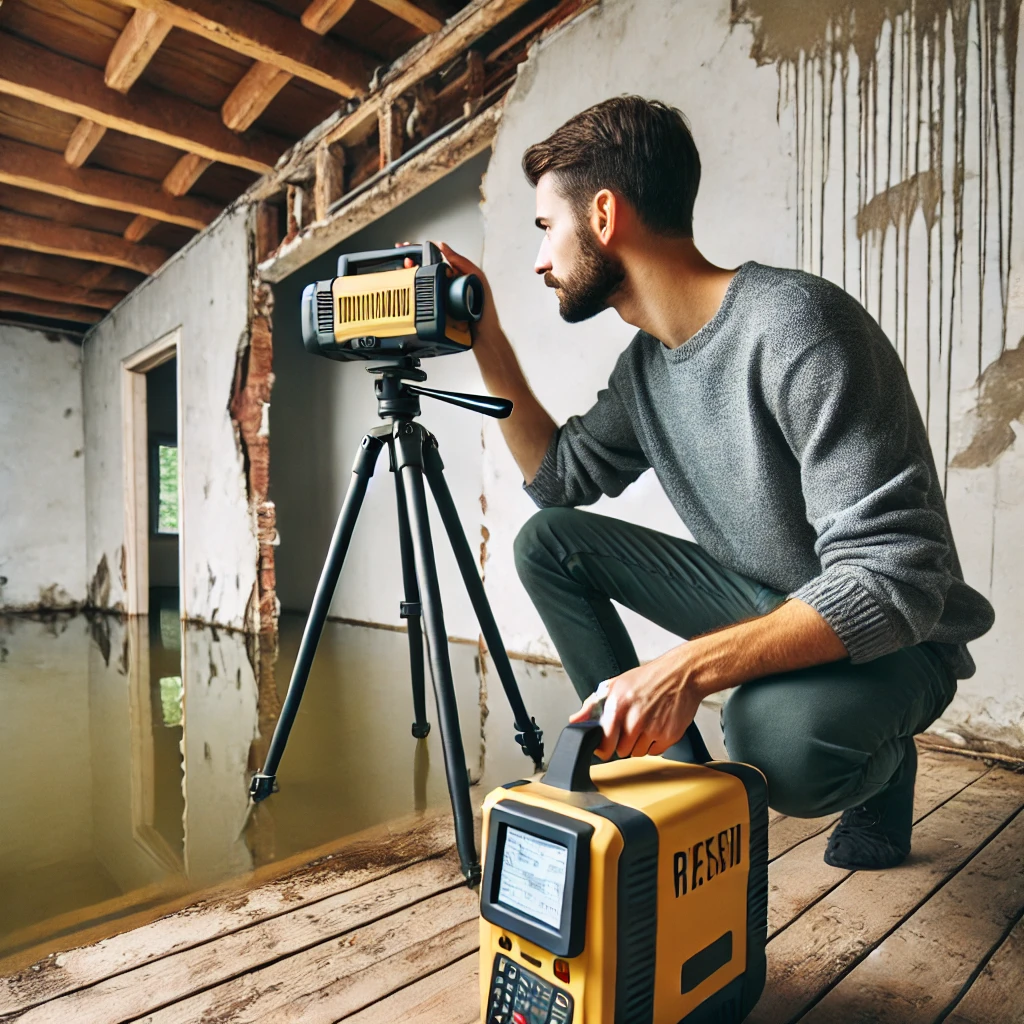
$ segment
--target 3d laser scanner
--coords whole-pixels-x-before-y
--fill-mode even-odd
[[[339,256],[336,278],[307,284],[301,298],[301,330],[306,351],[340,360],[438,356],[469,350],[473,346],[468,323],[480,320],[483,306],[483,287],[477,275],[458,275],[442,258],[439,250],[430,241],[420,244]]]
[[[696,725],[663,755],[591,764],[603,733],[599,722],[568,724],[560,737],[542,780],[513,782],[487,795],[483,809],[484,872],[481,888],[481,1004],[483,1024],[733,1024],[748,1014],[764,988],[767,917],[767,787],[759,770],[744,764],[711,760]]]

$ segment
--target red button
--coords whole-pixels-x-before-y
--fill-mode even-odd
[[[528,1024],[527,1020],[523,1014],[517,1011],[513,1011],[513,1018],[514,1024]]]

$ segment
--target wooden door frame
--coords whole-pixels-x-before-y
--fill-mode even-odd
[[[126,612],[130,616],[149,614],[149,516],[148,437],[146,373],[179,355],[182,328],[177,327],[152,343],[122,360],[122,384],[124,467],[124,483]],[[182,501],[181,444],[183,432],[181,385],[181,363],[178,359],[176,391],[179,460],[178,489],[179,512],[178,527],[179,594],[184,596],[184,521]],[[182,599],[181,618],[186,617]]]

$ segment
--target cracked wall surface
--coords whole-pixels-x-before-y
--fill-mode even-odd
[[[83,428],[81,381],[82,347],[65,336],[0,324],[0,609],[48,609],[72,607],[85,603],[87,596],[85,545]]]
[[[181,594],[183,615],[191,619],[249,631],[259,627],[257,511],[250,503],[245,453],[229,406],[236,391],[239,361],[250,348],[252,309],[248,210],[231,210],[177,254],[87,335],[83,349],[86,469],[86,565],[97,605],[114,610],[125,608],[125,579],[122,571],[125,530],[121,377],[121,361],[180,327],[179,371],[181,412],[179,420],[182,567]]]

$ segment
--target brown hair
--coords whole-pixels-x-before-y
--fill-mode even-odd
[[[632,94],[607,99],[573,116],[546,139],[527,148],[522,163],[525,174],[534,187],[543,174],[554,171],[557,191],[570,201],[578,218],[585,216],[591,199],[601,188],[608,188],[630,202],[645,225],[659,234],[692,237],[692,213],[700,178],[700,159],[687,122],[679,109]]]

